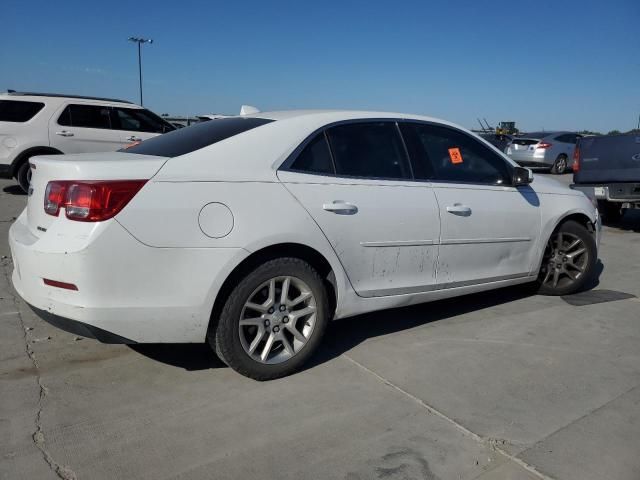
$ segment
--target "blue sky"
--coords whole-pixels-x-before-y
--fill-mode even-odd
[[[640,112],[640,0],[528,2],[408,1],[243,2],[185,1],[86,2],[74,0],[53,2],[3,0],[0,40],[0,89],[51,91],[138,100],[137,56],[134,45],[126,40],[131,35],[152,37],[155,44],[143,47],[144,105],[161,114],[236,113],[244,102],[264,110],[298,108],[351,108],[407,112],[438,116],[475,129],[477,117],[486,117],[493,125],[501,120],[515,120],[523,130],[560,129],[627,130],[636,126]]]

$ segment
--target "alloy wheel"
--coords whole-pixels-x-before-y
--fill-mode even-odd
[[[239,336],[244,351],[255,361],[266,364],[277,364],[288,360],[297,354],[305,347],[313,332],[316,321],[316,300],[310,287],[300,279],[292,276],[280,276],[268,280],[255,289],[243,306],[239,321]]]
[[[565,288],[579,281],[586,272],[589,262],[589,253],[584,241],[574,234],[566,232],[559,232],[552,236],[547,245],[543,259],[542,268],[541,268],[543,275],[542,285],[546,286],[553,289]]]

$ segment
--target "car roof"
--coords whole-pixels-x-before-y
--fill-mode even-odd
[[[126,100],[115,99],[103,97],[99,97],[75,95],[66,94],[50,93],[28,92],[21,92],[10,90],[9,91],[0,93],[0,96],[17,97],[20,97],[15,99],[41,101],[43,97],[66,99],[86,100],[96,102],[117,103],[136,108],[138,105]]]
[[[426,122],[432,122],[466,130],[464,127],[442,119],[428,116],[413,114],[393,112],[330,109],[324,110],[316,109],[318,110],[291,110],[258,112],[253,114],[245,115],[244,117],[264,118],[265,119],[275,120],[280,124],[294,122],[302,122],[310,128],[315,129],[323,128],[333,123],[354,120],[414,120]]]
[[[274,120],[259,127],[248,130],[243,133],[180,156],[169,159],[157,176],[158,181],[181,181],[190,178],[193,173],[208,170],[212,158],[216,158],[216,179],[222,181],[273,181],[277,179],[277,169],[303,142],[317,131],[336,123],[346,121],[375,120],[413,120],[433,123],[466,131],[468,130],[451,122],[423,115],[390,112],[347,110],[291,110],[258,112],[236,117]],[[494,150],[500,155],[505,155],[487,142],[486,145]],[[242,163],[236,160],[241,149]],[[223,122],[231,119],[219,119],[211,122]],[[508,162],[512,162],[508,157],[504,157]]]
[[[428,121],[452,125],[451,123],[441,119],[420,115],[391,112],[330,109],[311,109],[307,110],[291,110],[258,112],[244,116],[249,117],[261,118],[281,121],[305,117],[305,121],[316,117],[321,122],[328,123],[346,120],[367,119],[402,119]]]

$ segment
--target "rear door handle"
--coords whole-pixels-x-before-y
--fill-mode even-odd
[[[352,215],[358,212],[357,206],[350,203],[339,200],[337,200],[330,203],[325,203],[322,208],[326,211],[338,214],[347,215]]]
[[[472,212],[471,208],[467,206],[457,203],[452,206],[447,206],[446,208],[447,212],[455,215],[464,216],[470,216]]]
[[[143,140],[142,139],[133,135],[132,135],[128,137],[127,136],[126,140],[132,142],[139,141]]]
[[[55,131],[56,135],[57,135],[65,137],[70,137],[74,136],[74,133],[64,130],[56,132]]]

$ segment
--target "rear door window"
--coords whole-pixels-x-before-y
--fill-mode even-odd
[[[113,109],[115,114],[113,124],[114,129],[128,131],[132,131],[154,133],[163,133],[169,131],[175,130],[175,128],[167,122],[158,117],[150,111],[143,109],[137,109],[114,107]]]
[[[307,145],[293,163],[290,169],[306,173],[325,174],[334,174],[335,172],[331,155],[324,132],[319,134],[310,142]]]
[[[144,141],[123,151],[127,153],[168,157],[175,157],[195,151],[255,128],[271,123],[273,119],[232,117],[213,120],[193,125],[188,128],[179,129]]]
[[[369,123],[357,123],[334,126],[327,130],[327,136],[329,140],[337,175],[370,178],[393,179],[411,179],[412,175],[410,167],[402,141],[395,122],[373,122]]]
[[[33,118],[44,106],[46,104],[39,102],[7,100],[0,100],[0,121],[21,123],[26,122]]]
[[[67,106],[58,119],[58,125],[75,127],[104,129],[111,129],[110,108],[106,106],[90,105],[71,104]]]
[[[401,127],[414,164],[417,178],[432,178],[437,181],[496,185],[510,185],[510,168],[506,160],[485,145],[464,132],[448,127],[428,124],[412,123],[408,122]]]

